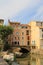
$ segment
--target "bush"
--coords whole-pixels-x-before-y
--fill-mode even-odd
[[[16,55],[14,55],[14,61],[16,61]]]
[[[4,45],[3,51],[7,51],[7,50],[11,49],[11,47],[9,43],[7,41]]]

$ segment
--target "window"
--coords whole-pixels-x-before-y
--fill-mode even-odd
[[[27,41],[27,45],[31,44],[29,43],[31,42]]]
[[[15,39],[16,41],[16,36]]]
[[[40,41],[40,48],[43,48],[43,39],[41,40]]]
[[[18,36],[18,41],[20,39]]]
[[[43,35],[42,33],[42,37],[43,39]]]
[[[41,21],[41,25],[42,27],[42,23]]]
[[[26,28],[27,30],[27,26],[22,26],[22,28]]]
[[[32,46],[32,49],[35,49],[36,47],[37,46]]]
[[[27,40],[29,40],[29,36],[27,36]]]
[[[19,46],[19,41],[18,44]]]
[[[43,28],[42,31],[43,33]]]
[[[16,44],[17,44],[17,42],[13,42]]]
[[[16,35],[19,35],[19,32],[16,32]]]
[[[12,47],[14,44],[14,42],[12,42]]]
[[[26,35],[29,35],[29,30],[27,30],[26,33]]]
[[[35,45],[35,41],[32,41],[32,45]]]
[[[24,26],[21,27],[24,28]]]
[[[21,26],[18,26],[19,29],[21,29]]]
[[[24,39],[24,37],[21,38]]]
[[[24,32],[22,32],[22,35],[24,35]]]
[[[43,27],[43,23],[42,21],[42,25]]]
[[[22,46],[24,43],[24,41],[22,41]]]

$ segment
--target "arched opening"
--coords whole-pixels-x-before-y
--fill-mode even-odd
[[[21,48],[20,52],[25,53],[31,52],[29,51],[25,48]]]
[[[18,42],[14,42],[16,46],[17,43]]]
[[[19,41],[18,44],[19,46]]]
[[[17,44],[16,40],[15,42],[12,42],[12,46],[18,45]]]

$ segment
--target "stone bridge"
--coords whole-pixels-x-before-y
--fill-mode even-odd
[[[31,47],[29,46],[15,46],[12,48],[16,48],[14,49],[19,48],[23,48],[29,51],[31,50]]]
[[[31,50],[30,46],[20,46],[20,48],[23,48],[29,51]]]

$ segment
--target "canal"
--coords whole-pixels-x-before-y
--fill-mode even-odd
[[[43,55],[40,55],[32,54],[27,56],[24,58],[17,58],[17,62],[21,65],[43,65]]]

